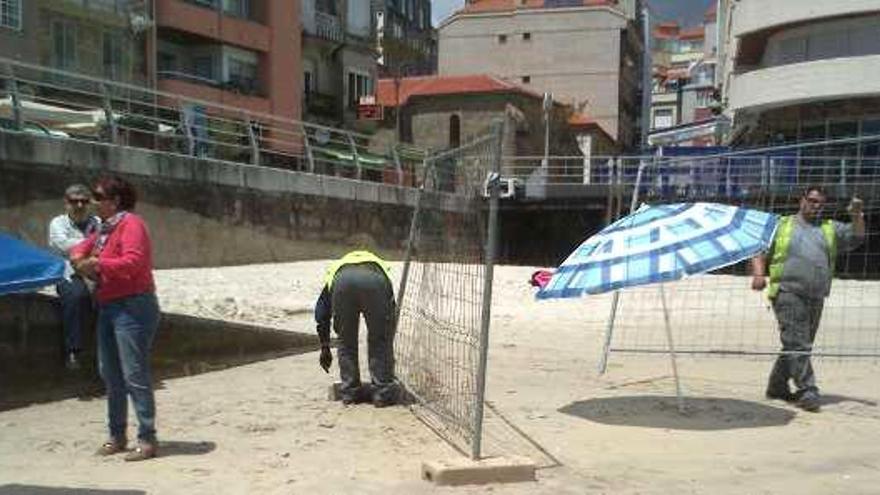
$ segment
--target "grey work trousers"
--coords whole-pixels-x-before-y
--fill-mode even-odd
[[[355,399],[361,386],[358,353],[358,339],[360,315],[363,314],[367,326],[368,358],[374,401],[393,401],[396,397],[393,348],[395,307],[392,285],[380,267],[372,263],[346,265],[339,269],[332,284],[333,329],[340,339],[337,352],[341,383],[341,395],[345,398]]]
[[[780,291],[774,299],[773,306],[779,326],[783,354],[779,355],[769,376],[768,391],[788,392],[788,380],[792,379],[796,387],[796,393],[798,397],[808,394],[818,393],[810,356],[821,318],[824,304],[823,299],[808,298],[788,292]]]

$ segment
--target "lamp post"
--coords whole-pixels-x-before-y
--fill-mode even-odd
[[[545,126],[544,141],[544,153],[541,165],[545,172],[549,169],[549,147],[550,125],[550,121],[552,106],[553,104],[552,93],[546,92],[545,91],[543,99],[543,113]]]

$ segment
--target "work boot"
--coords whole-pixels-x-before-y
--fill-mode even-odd
[[[797,402],[797,406],[802,409],[809,412],[820,412],[820,399],[817,393],[805,393]]]
[[[786,389],[777,389],[769,387],[768,388],[765,393],[766,398],[772,400],[781,400],[787,402],[795,402],[797,398],[796,394],[793,393]]]

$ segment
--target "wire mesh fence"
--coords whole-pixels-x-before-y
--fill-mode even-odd
[[[848,207],[853,196],[864,198],[867,229],[864,239],[849,246],[841,240],[835,263],[836,267],[830,293],[824,301],[824,309],[812,352],[812,356],[880,359],[880,236],[872,229],[879,209],[880,175],[876,166],[878,137],[859,138],[705,157],[664,157],[631,161],[624,167],[634,196],[633,205],[645,202],[652,204],[709,201],[759,209],[784,216],[796,213],[806,186],[818,186],[826,191],[827,200],[821,217],[850,224]],[[664,289],[675,349],[680,354],[760,356],[778,354],[780,346],[776,318],[770,302],[762,292],[752,290],[749,262],[745,261],[714,272],[665,285]],[[609,351],[621,353],[667,353],[670,347],[664,330],[661,292],[656,285],[622,291],[614,314]]]
[[[416,414],[445,440],[476,458],[480,456],[480,447],[489,309],[491,298],[492,264],[493,211],[491,198],[487,207],[484,180],[500,159],[501,129],[496,125],[490,133],[460,148],[429,157],[425,162],[425,180],[412,223],[401,285],[398,295],[400,308],[396,340],[396,374],[407,390],[417,401]],[[445,195],[458,204],[456,211],[434,207],[428,194]],[[495,202],[497,216],[497,192]]]

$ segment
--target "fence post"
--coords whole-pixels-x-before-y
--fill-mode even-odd
[[[362,179],[362,169],[359,158],[356,143],[350,132],[345,132],[345,134],[353,155],[357,174],[357,179],[360,180]]]
[[[483,295],[481,317],[481,331],[479,345],[480,352],[476,380],[476,398],[474,424],[474,436],[472,444],[472,459],[477,460],[481,457],[481,448],[486,381],[488,353],[488,344],[491,313],[492,290],[494,271],[494,260],[497,249],[498,235],[498,221],[500,176],[503,147],[504,121],[495,121],[492,125],[492,130],[495,141],[493,146],[492,169],[489,182],[489,209],[485,258],[485,267],[483,285]]]
[[[251,164],[259,166],[260,164],[260,151],[259,144],[254,128],[255,122],[246,117],[245,122],[247,127],[248,133],[249,142],[251,150]]]
[[[392,157],[395,165],[397,177],[397,184],[403,186],[404,176],[403,171],[398,152],[396,146],[392,145],[391,150]]]
[[[311,145],[307,127],[303,124],[301,124],[302,131],[303,135],[303,141],[306,153],[308,164],[308,171],[311,173],[315,173],[315,167],[313,151]]]
[[[101,85],[103,109],[105,120],[109,126],[110,132],[109,138],[111,143],[116,144],[118,143],[118,129],[112,108],[112,104],[108,89],[106,84],[102,83]]]
[[[22,130],[23,124],[23,120],[21,110],[21,102],[16,77],[15,79],[14,69],[11,64],[7,64],[7,70],[9,74],[9,89],[12,102],[12,114],[14,125],[17,130]]]
[[[193,157],[195,154],[195,142],[189,120],[193,118],[180,100],[178,100],[179,113],[181,125],[187,145],[188,155]]]

